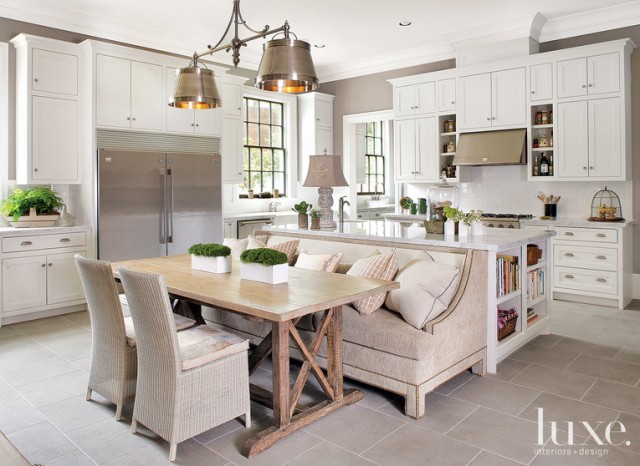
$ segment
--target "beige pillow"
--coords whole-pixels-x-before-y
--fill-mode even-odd
[[[383,254],[376,250],[371,254],[356,261],[346,274],[349,275],[385,280],[392,280],[398,269],[396,259],[396,252],[393,250]],[[353,307],[362,315],[370,314],[382,306],[385,300],[387,293],[383,292],[352,303]]]
[[[228,246],[231,250],[231,255],[234,257],[239,257],[241,253],[245,251],[248,246],[249,240],[248,238],[242,239],[224,238],[223,245]]]
[[[333,273],[336,269],[339,262],[343,255],[343,253],[313,254],[301,250],[294,267],[321,271]]]
[[[456,292],[460,277],[459,269],[454,266],[423,259],[414,259],[405,265],[398,273],[395,280],[401,283],[401,288],[389,292],[384,305],[389,309],[400,313],[405,321],[418,329],[422,329],[426,323],[442,314],[448,307]]]
[[[298,238],[293,240],[284,241],[274,244],[269,241],[266,246],[271,249],[285,253],[287,256],[289,264],[292,264],[298,247],[299,242]]]
[[[268,236],[255,236],[251,235],[247,237],[248,243],[248,244],[246,249],[250,249],[263,248],[267,247],[266,245],[268,238]]]

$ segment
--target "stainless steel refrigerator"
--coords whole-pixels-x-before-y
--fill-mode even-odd
[[[98,258],[111,261],[170,255],[186,253],[191,244],[209,242],[222,242],[223,235],[221,201],[221,163],[219,155],[204,155],[104,150],[100,149],[98,155]]]

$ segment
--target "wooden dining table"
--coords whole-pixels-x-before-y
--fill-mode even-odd
[[[119,279],[118,270],[121,266],[136,271],[163,275],[170,296],[190,302],[192,306],[206,305],[241,314],[251,319],[271,322],[271,331],[252,351],[249,358],[249,373],[253,373],[266,358],[272,356],[272,391],[250,384],[251,398],[273,409],[273,425],[247,440],[240,452],[247,457],[251,457],[271,447],[279,440],[342,407],[359,401],[363,396],[361,391],[354,389],[343,390],[342,330],[342,305],[400,287],[400,283],[290,267],[288,268],[288,282],[273,285],[240,278],[240,262],[234,261],[232,273],[215,274],[192,269],[189,254],[118,262],[112,264],[114,277]],[[314,405],[300,405],[299,400],[310,373],[315,375],[327,398]],[[295,325],[302,317],[318,312],[322,314],[310,344],[306,344]],[[292,387],[290,383],[290,338],[303,358],[303,364]],[[315,359],[326,334],[327,369],[323,370]]]

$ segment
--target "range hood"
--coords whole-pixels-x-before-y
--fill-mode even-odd
[[[460,134],[454,158],[452,164],[458,166],[505,165],[526,164],[526,129],[514,129],[512,130],[502,130]]]

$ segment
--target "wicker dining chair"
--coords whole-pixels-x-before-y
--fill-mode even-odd
[[[93,390],[116,405],[116,421],[121,419],[124,405],[134,400],[136,388],[137,362],[135,331],[131,317],[124,317],[121,302],[109,262],[88,259],[80,255],[75,255],[75,259],[85,294],[91,321],[92,337],[92,357],[86,399],[90,401]],[[176,316],[175,323],[176,328],[181,330],[193,326],[196,322],[182,316]]]
[[[171,307],[163,277],[158,275],[137,272],[121,267],[119,273],[127,298],[135,327],[138,347],[138,367],[137,392],[132,419],[131,430],[135,434],[138,421],[170,443],[169,460],[175,461],[178,443],[244,414],[246,427],[250,426],[250,410],[248,360],[248,341],[225,331],[203,326],[177,333],[171,322]]]

